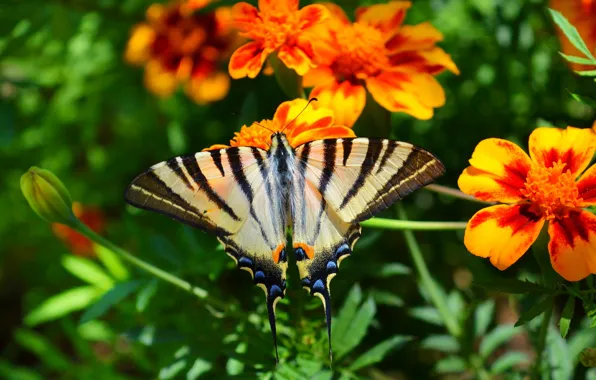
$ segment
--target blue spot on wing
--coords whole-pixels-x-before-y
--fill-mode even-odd
[[[337,271],[337,266],[335,262],[333,261],[329,261],[326,266],[328,272],[333,272]]]
[[[265,275],[263,271],[256,271],[254,275],[254,279],[257,281],[263,281],[265,279]]]
[[[250,258],[242,256],[238,261],[239,265],[244,266],[252,266],[253,264],[252,260]]]
[[[312,287],[312,291],[314,292],[318,292],[323,293],[325,290],[325,286],[323,280],[319,279],[314,283],[314,284]]]

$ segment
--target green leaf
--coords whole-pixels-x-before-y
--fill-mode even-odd
[[[368,329],[373,320],[376,310],[376,306],[372,297],[369,297],[362,305],[356,313],[352,321],[349,326],[349,329],[340,341],[338,345],[335,345],[338,359],[352,351],[361,341],[366,335]]]
[[[147,285],[140,290],[137,296],[136,301],[136,309],[139,313],[144,311],[155,294],[157,290],[158,284],[158,279],[152,279]]]
[[[583,76],[596,76],[596,70],[588,70],[584,71],[575,71],[578,75]]]
[[[565,59],[570,62],[578,64],[591,65],[595,64],[594,63],[591,59],[586,58],[567,55],[561,52],[558,53]]]
[[[479,347],[479,353],[483,358],[487,358],[499,347],[507,342],[515,335],[521,330],[517,328],[513,325],[499,325],[494,329],[487,334],[482,340]]]
[[[72,255],[64,255],[62,258],[62,264],[65,269],[78,278],[92,285],[94,285],[105,290],[110,289],[114,284],[113,279],[108,275],[104,271],[101,267],[91,260]]]
[[[380,343],[363,354],[353,361],[349,368],[349,370],[355,371],[379,362],[392,350],[413,339],[409,336],[394,336]]]
[[[84,312],[79,322],[81,324],[97,319],[103,315],[114,305],[121,301],[140,286],[142,282],[136,281],[128,281],[130,282],[118,283],[111,289],[107,292],[93,305]]]
[[[465,360],[458,356],[450,356],[440,360],[435,366],[434,371],[439,374],[456,373],[464,372],[467,368],[467,364]]]
[[[401,263],[395,262],[393,263],[389,263],[382,266],[379,276],[384,277],[388,277],[396,275],[408,275],[412,273],[411,268]]]
[[[126,267],[120,258],[116,253],[109,249],[97,244],[94,246],[94,250],[97,256],[114,278],[120,281],[126,281],[129,277],[129,273]]]
[[[485,301],[477,306],[474,312],[474,324],[475,336],[479,337],[483,336],[486,332],[493,318],[495,306],[495,303],[493,299]]]
[[[291,99],[301,98],[305,98],[305,96],[302,84],[302,77],[297,74],[294,70],[287,67],[285,65],[277,56],[275,53],[269,56],[269,62],[274,70],[274,74],[278,84],[283,92]]]
[[[186,375],[186,380],[195,380],[202,375],[208,372],[213,368],[213,364],[201,358],[197,358],[190,369]]]
[[[473,282],[474,285],[482,287],[492,291],[502,292],[516,294],[539,293],[551,293],[551,290],[534,283],[527,281],[523,281],[516,279],[509,279],[497,278],[491,277],[493,278],[479,279],[475,279]]]
[[[7,380],[42,380],[45,378],[33,369],[17,366],[4,359],[0,359],[0,378]]]
[[[372,292],[372,296],[377,304],[381,304],[389,306],[399,307],[403,306],[404,302],[403,299],[390,292],[377,290]]]
[[[258,120],[258,99],[257,95],[254,91],[250,91],[246,96],[242,105],[240,109],[239,116],[239,121],[238,130],[243,125],[247,125],[253,121]]]
[[[439,326],[443,326],[444,324],[443,320],[438,310],[433,307],[429,306],[425,306],[421,307],[417,307],[409,309],[409,315],[415,318],[426,322],[432,324]]]
[[[53,296],[49,298],[30,312],[24,319],[24,323],[29,326],[34,326],[47,321],[54,320],[76,311],[83,309],[93,302],[102,292],[94,286],[82,286],[76,288],[70,289],[62,293]]]
[[[575,296],[570,296],[567,301],[561,314],[561,317],[559,323],[559,328],[562,339],[566,337],[568,333],[571,321],[573,317],[575,305]]]
[[[422,340],[421,345],[422,348],[434,350],[446,353],[457,353],[460,349],[460,345],[456,338],[450,335],[431,335]]]
[[[180,359],[169,365],[160,369],[158,379],[163,380],[171,379],[175,378],[180,372],[186,368],[188,364],[186,359]]]
[[[575,27],[559,12],[550,8],[549,11],[554,21],[559,27],[571,43],[582,53],[587,57],[592,60],[593,63],[596,64],[596,58],[592,54],[582,39],[579,33]]]
[[[110,328],[108,324],[103,321],[94,320],[78,326],[77,331],[78,335],[83,338],[90,341],[101,342],[107,342],[111,341],[114,337],[114,332]]]
[[[455,290],[452,290],[447,297],[447,305],[450,312],[458,319],[464,310],[465,306],[465,302],[460,292]]]
[[[593,108],[596,108],[596,100],[595,100],[592,98],[585,96],[573,93],[570,93],[573,98],[577,101],[589,106]]]
[[[530,359],[527,353],[515,351],[511,351],[504,354],[497,358],[492,365],[490,370],[492,374],[500,374],[509,370],[513,368],[514,366],[529,362]]]
[[[337,346],[341,344],[344,336],[349,333],[351,323],[355,315],[362,300],[362,293],[359,285],[355,284],[349,292],[340,311],[337,318],[333,320],[332,327],[332,332],[333,346]]]
[[[553,296],[544,296],[546,297],[540,298],[531,297],[532,301],[528,309],[523,310],[520,312],[520,316],[518,320],[515,324],[516,327],[521,326],[537,317],[548,309],[553,307]],[[529,303],[522,303],[522,306],[527,304]],[[527,298],[531,296],[525,297]]]
[[[49,369],[59,371],[63,371],[70,368],[71,364],[67,358],[44,336],[34,331],[25,329],[17,329],[14,334],[14,338],[17,343],[26,350],[32,353]]]

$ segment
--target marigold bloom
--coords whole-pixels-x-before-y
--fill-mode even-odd
[[[230,84],[230,77],[219,68],[224,62],[237,44],[238,35],[234,33],[231,23],[231,8],[221,7],[212,12],[206,13],[194,12],[198,8],[207,5],[210,1],[202,0],[191,3],[152,4],[147,11],[147,22],[134,27],[125,52],[125,58],[130,64],[145,65],[145,85],[150,91],[159,96],[166,97],[172,94],[179,85],[183,85],[187,94],[196,102],[201,104],[222,99],[227,94]]]
[[[311,37],[306,32],[326,18],[327,14],[325,7],[318,5],[309,5],[299,10],[299,0],[259,0],[258,9],[248,3],[242,2],[235,4],[232,11],[235,26],[241,31],[241,35],[253,40],[237,49],[230,58],[229,67],[229,74],[236,79],[246,77],[253,78],[258,75],[267,57],[276,51],[279,59],[289,68],[293,69],[300,75],[304,75],[314,64],[314,55],[311,44]]]
[[[240,132],[236,132],[234,137],[230,142],[230,146],[249,146],[256,147],[267,150],[271,143],[271,132],[284,131],[291,146],[296,147],[310,141],[328,138],[342,138],[355,137],[353,130],[344,126],[335,124],[332,110],[322,107],[315,109],[305,109],[307,101],[303,99],[290,100],[280,104],[275,113],[272,120],[265,119],[248,126],[242,126]],[[229,146],[218,144],[204,150],[227,148]]]
[[[442,106],[445,102],[444,90],[433,76],[447,69],[457,74],[458,69],[449,56],[440,48],[434,45],[443,39],[442,34],[429,23],[414,25],[402,25],[407,10],[412,4],[407,1],[393,1],[386,4],[373,5],[356,9],[356,23],[351,23],[341,8],[333,3],[325,3],[333,16],[321,25],[314,28],[312,32],[318,37],[314,45],[318,66],[308,72],[304,78],[304,86],[313,88],[311,96],[319,98],[319,104],[333,108],[338,122],[351,127],[364,109],[366,98],[366,87],[374,99],[382,106],[392,112],[404,112],[420,119],[432,118],[434,108]]]
[[[81,256],[93,256],[93,242],[83,235],[71,228],[65,225],[53,222],[52,227],[54,234],[64,242],[74,254]],[[85,206],[75,201],[72,208],[74,213],[77,218],[95,232],[100,233],[105,229],[105,218],[103,212],[98,208],[90,206]]]
[[[489,257],[492,264],[503,271],[513,264],[524,254],[537,238],[546,220],[550,239],[548,247],[553,268],[564,278],[570,281],[578,281],[596,272],[596,216],[582,208],[596,204],[596,164],[587,169],[596,149],[596,135],[589,129],[581,129],[570,127],[563,129],[542,127],[533,131],[529,139],[530,157],[518,146],[508,141],[494,138],[484,140],[479,143],[470,160],[470,165],[459,178],[458,185],[462,191],[484,201],[497,201],[505,204],[488,207],[477,212],[469,221],[465,234],[464,243],[470,252],[480,257]]]
[[[589,50],[596,54],[596,0],[550,0],[550,7],[560,12],[571,24],[575,26]],[[585,55],[577,50],[565,35],[558,29],[562,52],[568,55],[582,57]],[[569,64],[573,70],[594,70],[596,66],[582,65],[571,63]]]

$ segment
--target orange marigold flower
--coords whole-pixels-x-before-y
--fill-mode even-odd
[[[240,132],[236,132],[234,137],[230,142],[230,146],[251,146],[267,150],[271,143],[271,132],[284,131],[291,146],[295,148],[300,145],[310,141],[328,138],[342,138],[355,137],[353,130],[344,126],[335,124],[332,110],[322,107],[315,109],[304,110],[308,103],[304,98],[281,103],[275,113],[272,120],[267,119],[256,122],[249,126],[242,126]],[[218,144],[204,150],[222,149],[229,146]]]
[[[550,0],[550,7],[560,12],[571,24],[575,26],[586,45],[593,53],[596,53],[596,0]],[[583,57],[583,53],[579,52],[562,32],[559,29],[559,37],[563,53],[574,56]],[[592,66],[569,63],[573,70],[591,70],[596,69],[596,66]]]
[[[53,222],[52,227],[54,234],[64,242],[74,254],[81,256],[93,256],[93,242],[89,239],[73,229],[63,224]],[[103,212],[98,208],[90,206],[84,206],[77,202],[73,202],[73,211],[76,217],[95,232],[100,233],[105,229],[105,218]]]
[[[459,178],[458,185],[462,191],[484,201],[497,201],[505,204],[488,207],[477,212],[469,221],[465,234],[464,243],[470,252],[481,257],[489,257],[492,264],[503,271],[513,264],[524,254],[537,238],[546,220],[550,239],[548,247],[553,268],[564,278],[570,281],[578,281],[596,272],[596,216],[582,208],[596,204],[596,164],[587,169],[596,149],[596,135],[589,129],[568,128],[564,129],[542,127],[534,130],[529,139],[530,157],[518,146],[506,140],[493,138],[480,141],[470,160],[470,165]]]
[[[212,12],[204,13],[194,12],[211,1],[203,0],[188,3],[154,4],[147,9],[147,22],[134,26],[125,53],[125,58],[130,64],[145,65],[145,85],[150,91],[159,96],[166,97],[171,95],[179,85],[183,85],[188,96],[200,104],[219,100],[226,96],[230,85],[230,77],[220,68],[238,43],[238,36],[233,30],[231,23],[231,8],[221,7]]]
[[[318,37],[314,45],[318,66],[307,73],[304,78],[304,86],[313,88],[311,95],[320,99],[319,105],[324,105],[334,109],[339,123],[352,126],[364,108],[366,99],[365,86],[376,101],[390,112],[404,112],[420,119],[432,118],[434,108],[442,106],[445,102],[444,90],[433,76],[447,69],[457,74],[458,69],[449,56],[440,48],[434,45],[443,39],[442,34],[429,23],[414,25],[402,25],[407,10],[412,4],[408,1],[393,1],[388,3],[362,7],[356,10],[356,22],[352,23],[339,6],[331,3],[325,4],[333,16],[321,25],[314,28],[312,32]]]
[[[318,5],[309,5],[299,10],[299,0],[258,0],[258,9],[248,3],[242,2],[235,4],[232,11],[235,25],[241,31],[242,35],[253,40],[237,49],[233,54],[229,63],[229,74],[236,79],[246,77],[253,78],[258,75],[267,57],[272,53],[276,52],[279,59],[289,68],[293,69],[300,75],[304,75],[314,64],[314,55],[311,44],[311,37],[306,32],[326,18],[327,14],[325,7]]]

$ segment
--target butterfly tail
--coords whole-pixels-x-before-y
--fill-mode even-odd
[[[278,299],[277,297],[272,297],[270,294],[267,298],[267,308],[270,326],[272,334],[275,351],[276,358],[276,362],[279,363],[278,344],[277,346],[276,326],[275,305]]]

